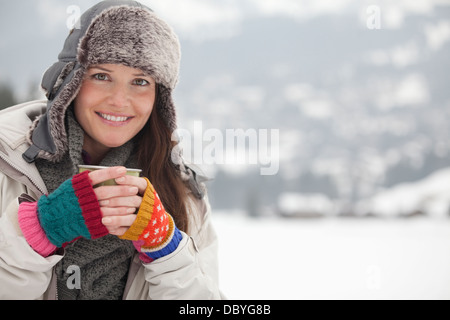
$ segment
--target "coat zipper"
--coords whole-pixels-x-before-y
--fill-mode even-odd
[[[9,160],[4,156],[0,152],[0,158],[4,161],[11,167],[28,178],[35,187],[43,194],[45,194],[45,190],[44,192],[38,185],[34,179],[26,173],[24,172]]]

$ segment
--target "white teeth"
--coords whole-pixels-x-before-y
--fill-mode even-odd
[[[118,122],[124,122],[128,120],[130,118],[126,117],[117,117],[100,113],[98,113],[101,117],[109,121]]]

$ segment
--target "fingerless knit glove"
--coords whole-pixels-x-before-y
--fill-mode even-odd
[[[42,196],[38,202],[25,202],[20,204],[18,215],[19,224],[26,240],[33,249],[44,257],[51,255],[57,248],[61,248],[78,238],[83,237],[89,239],[96,239],[105,236],[110,233],[102,223],[102,216],[99,204],[89,177],[89,172],[85,172],[77,175],[63,183],[60,187],[51,194]]]
[[[127,232],[119,238],[127,240],[131,240],[140,253],[140,259],[145,263],[149,263],[155,260],[170,254],[177,249],[179,244],[182,239],[182,235],[176,226],[173,219],[165,210],[158,195],[150,181],[146,179],[147,183],[147,187],[143,197],[143,201],[137,215],[137,219]]]

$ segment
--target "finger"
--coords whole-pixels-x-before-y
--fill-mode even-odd
[[[102,223],[106,226],[112,228],[116,228],[125,227],[129,228],[135,221],[137,217],[136,215],[132,214],[133,215],[119,216],[115,216],[105,217],[102,219]]]
[[[125,176],[118,178],[115,180],[118,185],[130,185],[138,187],[139,191],[139,194],[144,194],[147,188],[147,182],[145,179],[138,177],[125,175]]]
[[[142,202],[142,198],[138,196],[130,196],[128,197],[117,197],[99,201],[100,207],[108,207],[112,208],[123,207],[134,208],[138,208],[141,206]]]
[[[133,196],[137,195],[139,191],[138,187],[132,186],[100,186],[102,187],[95,188],[94,191],[98,200],[103,200],[118,197],[124,197]]]
[[[119,216],[103,217],[102,222],[111,234],[115,234],[116,235],[117,231],[125,229],[125,231],[128,230],[135,221],[137,217],[137,216],[133,214],[134,215]]]
[[[127,232],[129,228],[125,227],[119,227],[121,228],[113,229],[110,230],[107,228],[109,232],[112,235],[118,236],[118,237],[122,236]]]
[[[92,183],[94,186],[109,180],[119,178],[125,175],[127,170],[125,167],[112,167],[110,168],[109,168],[93,171],[89,173],[89,178],[91,179]]]
[[[117,208],[103,207],[100,209],[103,217],[120,216],[124,216],[134,214],[136,213],[136,208],[129,208],[125,207]]]

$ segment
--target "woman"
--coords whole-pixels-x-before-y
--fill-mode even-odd
[[[170,138],[177,126],[172,94],[178,80],[180,57],[179,41],[171,28],[149,9],[134,1],[102,1],[81,16],[81,27],[71,31],[57,62],[45,73],[42,84],[49,101],[27,103],[4,110],[0,116],[0,299],[222,299],[217,282],[217,239],[210,222],[210,210],[203,185],[197,182],[196,173],[183,163]],[[78,166],[83,164],[98,165],[108,168],[79,174]],[[127,176],[125,167],[142,169],[142,177]],[[113,178],[118,185],[93,187]]]

